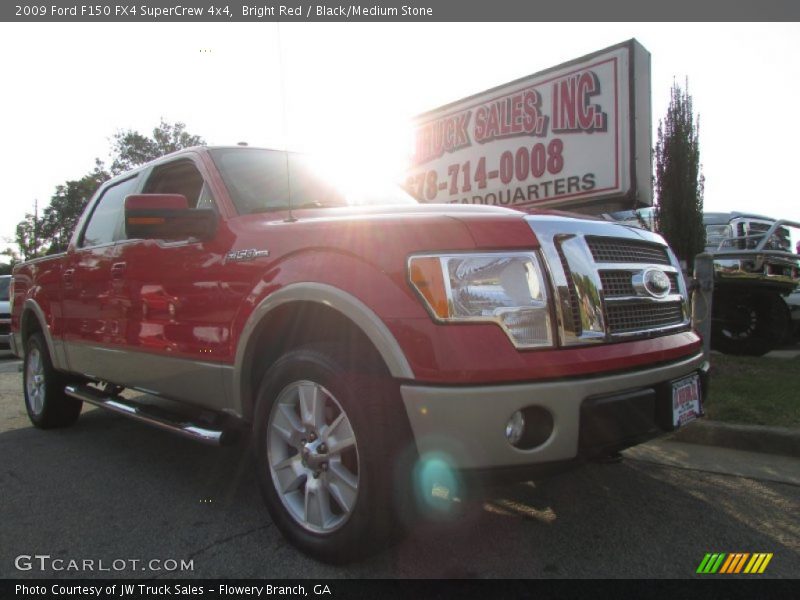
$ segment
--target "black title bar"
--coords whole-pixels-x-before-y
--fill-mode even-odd
[[[235,600],[295,599],[338,600],[379,598],[383,600],[433,598],[467,600],[474,598],[526,598],[538,600],[597,600],[627,598],[647,598],[670,600],[677,598],[743,600],[762,597],[779,600],[796,597],[797,583],[792,581],[770,580],[747,580],[737,577],[714,577],[699,580],[483,580],[337,580],[259,580],[159,579],[155,580],[95,579],[26,580],[16,579],[0,580],[0,599],[65,600],[110,599],[135,600],[142,599],[157,600],[164,598]]]
[[[800,3],[796,0],[726,0],[722,2],[707,0],[672,0],[659,2],[632,0],[368,0],[363,2],[299,0],[265,1],[217,0],[163,0],[140,2],[133,0],[9,0],[0,3],[0,21],[13,22],[252,22],[268,21],[297,22],[374,22],[383,21],[406,22],[429,22],[458,21],[469,22],[538,21],[542,22],[567,21],[633,22],[638,21],[708,21],[712,22],[759,21],[800,21]]]

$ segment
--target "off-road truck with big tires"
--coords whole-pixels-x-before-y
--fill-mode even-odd
[[[728,213],[705,213],[703,219],[707,239],[706,251],[714,255],[714,287],[712,307],[712,348],[728,354],[760,356],[778,347],[790,338],[794,329],[791,314],[786,299],[800,282],[800,261],[796,251],[796,244],[800,239],[800,224],[751,214],[732,212]]]

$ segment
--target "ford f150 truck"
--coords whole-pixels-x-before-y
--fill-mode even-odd
[[[725,353],[760,356],[778,347],[790,337],[793,329],[791,312],[785,301],[800,282],[800,258],[796,253],[795,245],[800,236],[800,224],[752,214],[733,212],[729,213],[705,213],[703,219],[706,232],[706,251],[713,254],[715,275],[711,343],[713,348]]]
[[[259,484],[273,520],[288,539],[311,555],[330,561],[350,559],[386,541],[420,494],[430,494],[418,467],[434,457],[456,473],[510,472],[524,478],[536,470],[611,453],[676,427],[701,414],[708,372],[699,337],[691,330],[686,288],[673,253],[658,235],[631,227],[554,212],[528,214],[498,207],[418,204],[398,189],[350,196],[323,182],[294,154],[247,147],[205,147],[180,151],[105,182],[87,206],[66,252],[16,266],[12,286],[12,348],[24,358],[24,402],[33,425],[44,429],[74,424],[84,401],[208,443],[220,443],[232,432],[248,432],[257,458]],[[139,400],[123,387],[165,399],[172,408]]]

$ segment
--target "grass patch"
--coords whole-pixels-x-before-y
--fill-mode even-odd
[[[711,357],[712,369],[710,391],[705,407],[709,419],[734,423],[790,427],[800,427],[800,357],[792,359],[730,356],[713,353]]]

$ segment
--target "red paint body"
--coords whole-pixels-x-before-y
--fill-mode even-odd
[[[66,254],[22,264],[15,271],[12,330],[18,334],[25,300],[34,300],[43,311],[52,336],[62,341],[233,365],[243,330],[253,310],[270,294],[292,283],[317,282],[339,288],[366,304],[391,331],[401,348],[419,382],[461,384],[534,381],[619,371],[671,361],[698,353],[701,344],[696,333],[684,332],[650,339],[567,349],[518,351],[500,328],[492,324],[436,325],[407,281],[407,258],[414,253],[473,250],[536,249],[539,243],[521,213],[509,210],[455,205],[425,205],[401,207],[337,208],[295,210],[291,222],[286,212],[238,215],[210,156],[201,148],[178,154],[194,161],[215,196],[220,222],[215,238],[205,242],[165,245],[152,240],[125,240],[104,246],[80,249],[76,243],[87,216],[83,217]],[[269,256],[245,262],[225,262],[228,252],[251,249],[269,249]],[[140,175],[147,177],[147,166]]]

